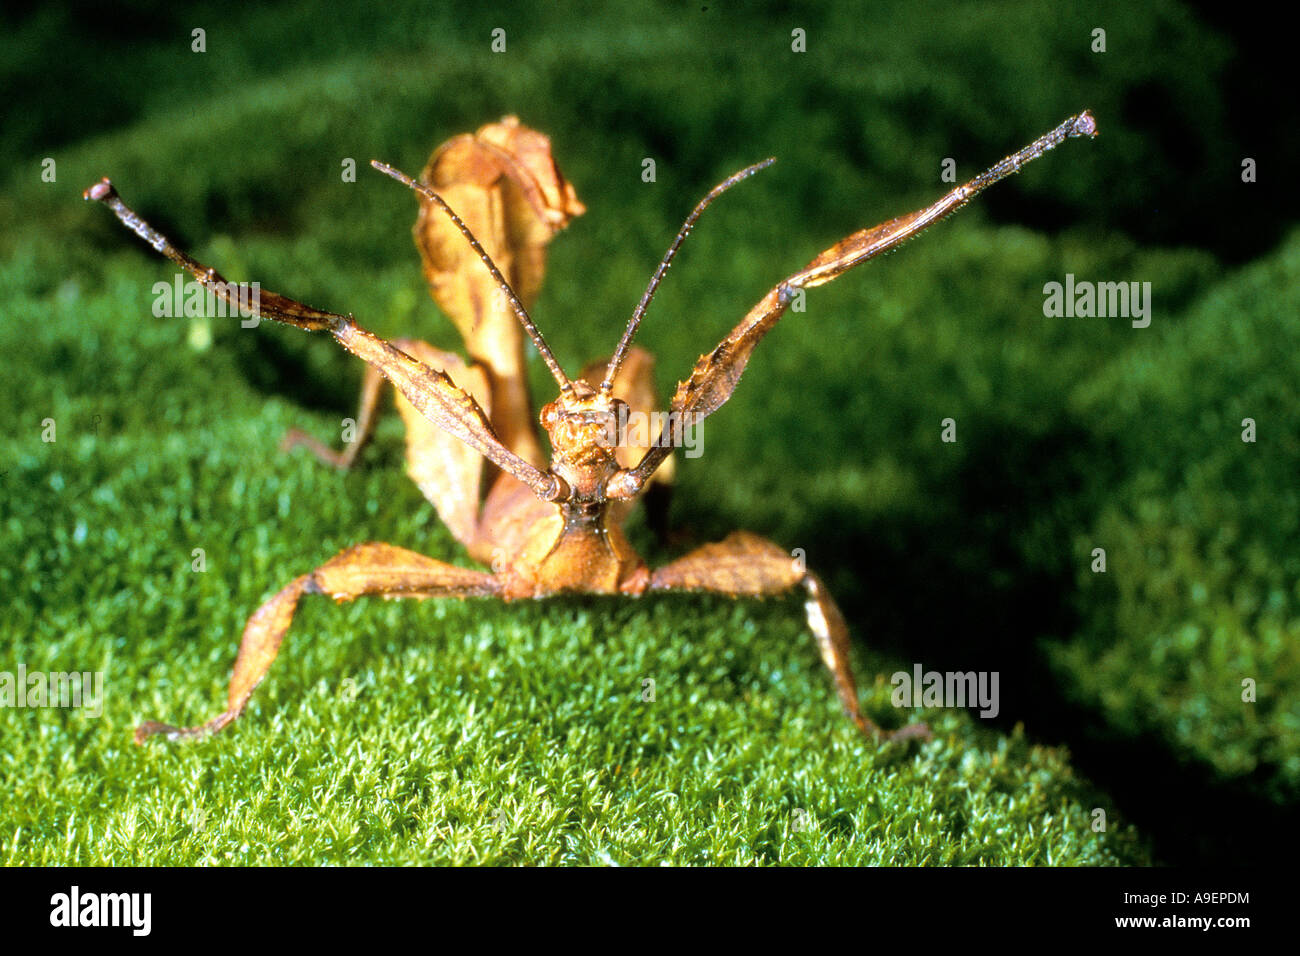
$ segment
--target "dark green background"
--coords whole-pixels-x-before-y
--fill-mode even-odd
[[[79,192],[106,173],[153,224],[222,272],[342,312],[384,335],[414,334],[452,348],[455,334],[421,290],[408,194],[363,167],[374,156],[416,172],[437,142],[511,112],[545,133],[589,212],[556,241],[536,320],[568,370],[608,351],[683,215],[716,180],[769,154],[780,161],[709,210],[663,286],[638,341],[658,354],[662,392],[770,286],[838,237],[934,199],[946,156],[964,179],[1086,106],[1098,117],[1099,139],[1069,142],[904,249],[817,291],[762,344],[732,402],[706,424],[704,457],[682,463],[673,522],[701,541],[744,527],[805,552],[838,597],[861,645],[862,685],[900,668],[1000,670],[1003,709],[990,736],[975,718],[928,714],[943,742],[876,767],[875,790],[911,813],[1006,771],[1006,825],[973,851],[974,816],[915,839],[905,852],[851,842],[871,801],[850,787],[840,796],[841,844],[782,854],[769,819],[738,823],[733,844],[632,843],[624,860],[850,862],[1246,862],[1293,849],[1300,778],[1300,639],[1299,236],[1294,227],[1297,141],[1282,99],[1294,83],[1280,37],[1228,14],[1179,4],[886,4],[548,4],[519,8],[288,3],[251,10],[139,3],[9,9],[3,22],[0,226],[0,453],[0,667],[109,668],[113,695],[105,722],[48,712],[0,714],[9,790],[29,797],[0,827],[5,860],[94,861],[96,832],[126,833],[132,804],[155,808],[178,782],[245,776],[208,811],[229,822],[285,747],[312,754],[323,780],[358,734],[381,733],[386,762],[406,751],[474,778],[432,713],[432,734],[403,736],[427,707],[382,660],[436,647],[438,688],[480,707],[502,734],[584,681],[635,690],[641,670],[600,658],[613,632],[679,675],[726,661],[658,751],[624,741],[631,725],[582,710],[508,752],[539,755],[566,738],[576,770],[648,760],[657,791],[677,791],[724,736],[692,707],[722,699],[740,752],[771,752],[751,782],[802,780],[808,794],[775,790],[774,806],[806,806],[845,763],[810,770],[808,753],[826,747],[848,762],[879,759],[843,729],[796,608],[696,601],[635,610],[576,600],[554,609],[360,605],[306,610],[248,716],[221,741],[175,754],[125,745],[139,718],[201,719],[215,710],[243,619],[276,587],[352,542],[379,538],[453,561],[464,558],[401,472],[400,431],[389,420],[358,471],[342,477],[274,449],[290,423],[329,438],[352,409],[361,369],[332,345],[287,329],[195,328],[150,317],[148,288],[172,271]],[[1065,276],[1153,283],[1153,323],[1042,316],[1042,285]],[[1076,808],[1105,806],[1135,832],[1086,851],[1022,848],[1006,834],[1041,818],[1036,787]],[[405,855],[359,827],[349,859],[609,860],[594,844]],[[338,679],[364,673],[366,716],[293,730],[310,689]],[[295,849],[225,860],[329,859],[337,843],[288,796],[261,820],[303,834]],[[158,821],[134,860],[196,860],[183,834]],[[777,714],[809,708],[792,739],[748,718],[774,686]],[[449,614],[453,630],[497,632],[456,652],[425,633]],[[416,819],[449,791],[432,783],[405,793]],[[555,798],[561,833],[585,812],[574,795]],[[515,644],[517,681],[494,677],[496,656]],[[733,661],[731,635],[775,637]],[[196,584],[188,553],[201,545],[213,568]],[[670,556],[637,524],[635,541],[657,561]],[[957,418],[959,443],[939,442],[939,421]],[[717,822],[685,815],[682,832],[709,833]],[[358,183],[340,182],[341,158],[358,160]],[[1258,702],[1240,703],[1241,678],[1258,680]],[[1242,158],[1258,160],[1259,183],[1241,183]],[[58,443],[40,443],[44,417],[59,421]],[[1096,546],[1109,554],[1105,577],[1087,567]],[[877,681],[872,712],[896,722]],[[189,52],[192,28],[206,29],[207,53]],[[492,28],[507,30],[507,53],[489,51]],[[1239,440],[1245,416],[1257,420],[1258,443]],[[791,53],[793,28],[807,30],[808,52]],[[57,160],[57,183],[40,181],[43,158]],[[657,160],[657,182],[641,182],[642,158]],[[493,803],[495,779],[465,804]],[[1106,53],[1090,50],[1095,27],[1106,29]]]

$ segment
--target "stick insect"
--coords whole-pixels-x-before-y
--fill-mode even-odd
[[[387,379],[396,388],[408,425],[425,428],[422,442],[407,441],[410,469],[427,477],[421,486],[457,539],[490,571],[461,568],[382,542],[358,544],[288,583],[253,614],[244,630],[223,712],[202,725],[182,728],[148,720],[136,729],[136,743],[159,733],[173,740],[217,733],[238,718],[272,665],[303,594],[323,594],[342,602],[362,597],[536,599],[579,592],[633,597],[662,592],[708,592],[735,598],[767,598],[803,589],[807,621],[846,714],[863,734],[880,741],[929,737],[924,723],[886,732],[862,713],[850,661],[850,631],[820,577],[776,544],[743,530],[652,570],[632,548],[621,530],[624,519],[681,439],[672,422],[699,422],[730,398],[757,344],[785,313],[798,292],[831,282],[855,266],[881,255],[967,204],[973,197],[1069,138],[1096,136],[1096,120],[1085,110],[924,208],[850,235],[774,286],[677,386],[664,427],[656,439],[637,448],[616,440],[629,411],[653,407],[646,361],[636,361],[632,341],[673,258],[703,211],[723,193],[772,163],[771,159],[746,167],[718,184],[694,207],[654,273],[610,359],[574,380],[566,376],[515,290],[469,227],[436,190],[377,160],[370,165],[418,193],[424,215],[441,215],[454,226],[540,355],[560,391],[539,413],[553,449],[549,467],[541,462],[527,404],[506,400],[482,368],[418,342],[381,340],[346,315],[324,311],[275,293],[262,292],[253,306],[257,316],[312,332],[324,332],[368,364],[366,398]],[[106,204],[125,226],[228,303],[232,287],[215,271],[178,249],[127,206],[107,177],[85,190],[84,198]],[[480,502],[484,459],[500,471]],[[582,209],[569,187],[558,218]],[[551,186],[566,184],[553,166]],[[534,155],[532,169],[546,166]]]

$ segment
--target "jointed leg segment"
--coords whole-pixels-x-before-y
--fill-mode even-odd
[[[366,595],[379,595],[388,598],[411,598],[492,596],[498,592],[497,580],[489,573],[452,566],[410,551],[379,543],[368,543],[349,548],[309,574],[301,575],[265,603],[247,622],[229,686],[227,709],[207,723],[189,728],[179,728],[153,721],[142,723],[135,732],[135,743],[141,743],[151,735],[162,734],[173,740],[218,732],[239,716],[276,657],[303,593],[327,594],[342,603]]]
[[[808,624],[816,639],[824,662],[834,679],[841,702],[848,715],[863,733],[873,737],[895,740],[930,737],[930,732],[924,724],[913,724],[894,731],[885,731],[861,713],[850,658],[850,641],[846,622],[819,577],[797,565],[790,555],[774,544],[748,532],[735,532],[721,542],[706,545],[659,569],[652,574],[650,590],[701,591],[722,594],[732,597],[765,597],[785,594],[802,585],[807,595],[805,606]]]
[[[321,461],[342,470],[348,470],[368,441],[374,429],[377,407],[384,380],[383,374],[375,367],[366,364],[356,422],[356,436],[343,450],[336,451],[313,436],[297,428],[288,429],[281,441],[281,451],[287,452],[300,445],[306,447]]]

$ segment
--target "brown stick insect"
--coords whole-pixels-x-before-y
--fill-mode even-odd
[[[352,316],[323,311],[277,294],[261,292],[253,307],[259,317],[330,335],[368,364],[362,402],[362,426],[368,428],[383,379],[395,385],[408,430],[408,468],[455,537],[490,571],[461,568],[381,542],[355,545],[283,587],[248,619],[230,683],[226,710],[203,725],[184,729],[150,721],[136,729],[137,743],[156,733],[175,739],[218,732],[237,718],[270,668],[303,594],[325,594],[342,603],[368,594],[391,598],[484,597],[511,600],[580,593],[640,596],[652,592],[692,591],[761,599],[803,588],[807,620],[846,712],[860,731],[879,740],[929,736],[923,723],[885,732],[861,713],[851,666],[848,626],[820,579],[782,548],[749,532],[738,532],[651,570],[626,541],[621,525],[681,439],[681,423],[692,426],[722,406],[732,394],[754,349],[800,291],[827,283],[941,220],[987,188],[1070,137],[1095,137],[1095,120],[1086,110],[927,207],[848,236],[773,287],[677,387],[661,431],[654,440],[621,441],[630,412],[654,409],[649,354],[630,345],[659,284],[702,211],[723,192],[774,162],[768,159],[737,172],[710,191],[691,212],[655,272],[610,359],[570,380],[524,307],[539,285],[547,238],[583,208],[549,156],[549,141],[511,119],[445,145],[418,182],[378,160],[371,165],[414,190],[422,200],[417,234],[432,290],[462,328],[473,363],[414,340],[385,341],[357,325]],[[123,224],[229,304],[232,287],[218,273],[179,250],[131,210],[106,177],[85,191],[85,198],[105,203]],[[457,168],[452,184],[490,186],[486,211],[474,221],[500,237],[513,284],[466,223],[438,191],[440,160]],[[528,335],[559,387],[558,397],[540,410],[553,451],[548,467],[541,459],[524,381],[522,332]],[[339,456],[320,445],[317,454],[340,465],[350,464],[356,449]],[[480,495],[485,459],[498,470],[485,497]],[[483,301],[488,291],[498,296],[496,313]],[[508,320],[479,321],[495,313]]]

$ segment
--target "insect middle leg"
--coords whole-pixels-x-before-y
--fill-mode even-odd
[[[366,365],[356,421],[355,439],[347,443],[346,447],[338,451],[306,432],[297,428],[290,428],[282,438],[279,449],[283,452],[288,452],[299,446],[305,447],[322,462],[342,470],[350,469],[356,458],[367,443],[373,432],[378,401],[385,381],[381,372],[372,366]]]
[[[469,597],[497,595],[499,588],[497,580],[489,573],[449,565],[425,556],[380,542],[353,546],[310,573],[298,577],[259,608],[246,623],[229,688],[226,710],[205,724],[183,729],[151,720],[140,724],[135,733],[136,744],[153,735],[162,734],[173,740],[216,733],[238,718],[276,657],[303,594],[325,594],[342,603],[368,594],[392,598]]]
[[[856,726],[867,736],[895,740],[931,737],[925,724],[912,724],[893,731],[884,731],[861,712],[850,660],[850,638],[844,618],[819,577],[797,565],[790,555],[773,543],[744,531],[733,533],[720,542],[703,546],[653,572],[648,590],[673,591],[703,591],[735,597],[765,597],[782,595],[801,585],[806,593],[805,609],[808,623],[816,639],[823,661],[833,677],[843,707]]]

